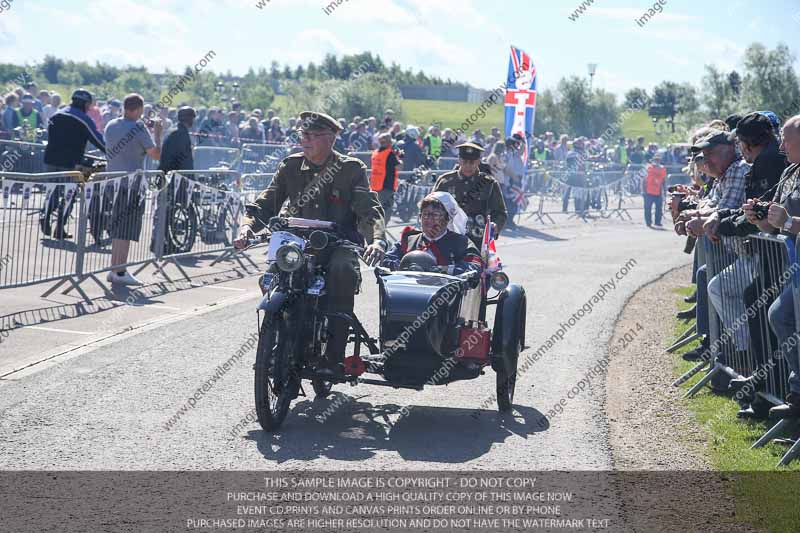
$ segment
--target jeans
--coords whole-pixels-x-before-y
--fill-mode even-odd
[[[648,226],[651,225],[652,218],[651,209],[654,204],[655,206],[655,224],[659,226],[662,224],[663,206],[661,194],[656,195],[644,194],[644,209],[645,221]]]
[[[744,301],[744,289],[749,285],[756,275],[754,265],[756,259],[746,256],[741,256],[709,281],[707,289],[708,297],[727,330],[732,330],[733,338],[736,350],[743,351],[747,350],[749,346],[749,334],[747,326],[747,316]]]
[[[790,391],[795,394],[800,394],[800,351],[797,346],[800,342],[800,336],[797,332],[795,317],[794,302],[791,284],[790,282],[769,309],[768,314],[769,323],[777,338],[790,370],[789,383]]]
[[[707,271],[705,263],[698,269],[696,274],[697,286],[696,321],[697,333],[701,335],[709,335],[708,297],[707,288]]]

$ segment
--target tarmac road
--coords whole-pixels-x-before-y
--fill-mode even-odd
[[[365,385],[336,387],[328,400],[314,401],[311,386],[306,387],[310,397],[297,399],[280,433],[266,435],[255,421],[236,427],[253,409],[253,350],[246,347],[256,328],[256,288],[253,280],[253,299],[239,300],[218,309],[139,332],[14,381],[0,381],[0,469],[181,470],[186,469],[291,470],[612,470],[607,420],[590,388],[566,400],[567,394],[605,354],[614,323],[625,302],[640,286],[691,259],[680,251],[682,243],[672,232],[651,230],[638,222],[603,221],[520,231],[519,236],[500,240],[499,253],[513,282],[522,284],[528,293],[527,348],[520,357],[523,361],[616,275],[613,287],[581,318],[517,380],[514,416],[500,416],[492,400],[496,380],[491,370],[478,379],[415,392]],[[364,272],[363,292],[357,299],[357,313],[369,332],[377,333],[377,294],[372,272]],[[564,397],[563,411],[543,425],[537,422]],[[242,357],[226,373],[216,369],[245,347]],[[187,399],[209,382],[193,407],[187,407]],[[166,427],[183,405],[185,411]]]

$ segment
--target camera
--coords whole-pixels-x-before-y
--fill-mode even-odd
[[[753,205],[753,209],[755,216],[757,220],[764,220],[767,218],[770,205],[770,202],[759,201]]]

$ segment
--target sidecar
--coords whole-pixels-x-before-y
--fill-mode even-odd
[[[508,276],[500,271],[484,279],[478,274],[468,277],[426,272],[376,270],[380,299],[380,328],[377,352],[363,357],[364,371],[382,375],[384,381],[358,379],[363,382],[422,390],[425,385],[444,385],[452,382],[477,378],[490,366],[496,374],[498,408],[502,411],[510,410],[514,393],[518,357],[525,344],[526,296],[522,286],[509,283]],[[494,307],[493,326],[489,326],[485,316]]]

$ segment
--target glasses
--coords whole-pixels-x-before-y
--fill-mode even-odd
[[[440,212],[430,211],[425,211],[420,213],[420,219],[443,220],[446,216],[446,214]]]
[[[328,132],[322,133],[311,133],[307,131],[302,131],[301,133],[301,137],[305,139],[310,139],[315,140],[318,138],[325,137],[330,135],[332,134]]]

